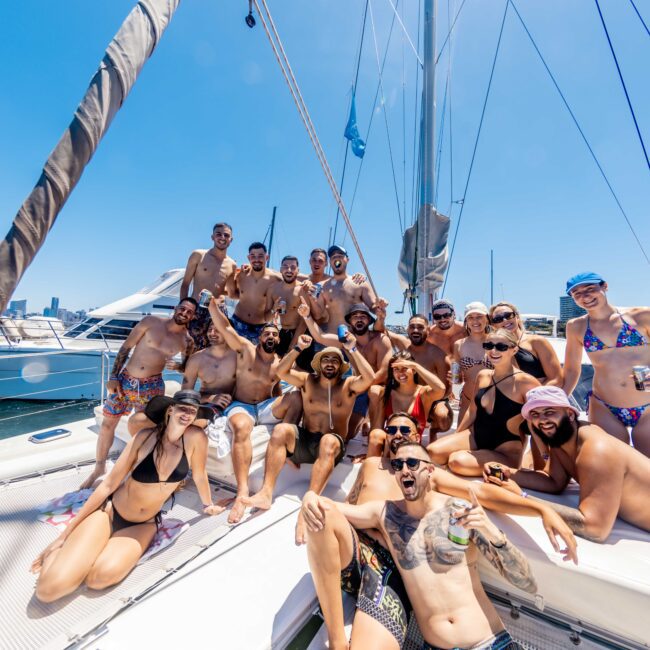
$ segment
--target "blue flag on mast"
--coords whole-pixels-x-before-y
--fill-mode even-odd
[[[361,138],[358,131],[356,115],[355,95],[353,91],[349,117],[344,133],[344,137],[349,140],[354,154],[359,158],[363,158],[365,151],[365,143]]]

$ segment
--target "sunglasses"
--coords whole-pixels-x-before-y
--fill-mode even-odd
[[[398,458],[392,459],[390,461],[391,468],[396,472],[401,472],[405,463],[409,469],[416,470],[418,469],[421,462],[424,463],[432,464],[432,462],[417,458],[407,458],[405,459]]]
[[[493,324],[497,324],[501,323],[505,320],[511,320],[516,317],[516,313],[512,311],[502,313],[504,314],[494,316],[490,319]]]
[[[450,313],[438,314],[433,313],[433,320],[436,321],[452,318],[453,314],[452,312],[448,312]]]
[[[389,435],[395,435],[398,431],[402,434],[409,434],[412,430],[410,426],[404,425],[396,426],[398,425],[389,425],[385,427],[385,432]]]
[[[489,351],[495,349],[500,352],[504,352],[511,349],[515,347],[504,343],[499,342],[495,343],[488,341],[482,343],[483,349]]]

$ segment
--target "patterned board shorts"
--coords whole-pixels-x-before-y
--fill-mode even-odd
[[[125,369],[117,376],[123,392],[121,396],[117,393],[109,394],[103,406],[103,414],[110,417],[119,417],[131,411],[142,412],[152,397],[165,394],[165,385],[161,374],[145,378],[134,378]]]
[[[344,591],[357,597],[356,607],[376,620],[393,635],[401,647],[405,638],[410,613],[412,609],[401,578],[389,551],[362,531],[357,531],[351,526],[353,541],[353,557],[349,565],[341,571],[341,586]]]
[[[522,646],[511,637],[507,630],[504,630],[499,633],[479,643],[468,648],[464,648],[456,647],[451,650],[523,650]],[[422,650],[443,650],[429,644],[425,641],[422,646]]]

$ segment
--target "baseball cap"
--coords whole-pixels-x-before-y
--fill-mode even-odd
[[[582,272],[573,276],[567,280],[566,287],[566,293],[570,296],[571,291],[578,286],[590,284],[600,284],[605,282],[604,278],[600,274],[593,272]]]

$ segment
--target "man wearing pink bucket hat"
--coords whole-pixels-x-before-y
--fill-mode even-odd
[[[485,463],[484,479],[521,494],[523,489],[556,494],[563,491],[572,478],[580,485],[580,499],[578,509],[551,504],[563,517],[575,533],[596,542],[604,542],[611,531],[617,517],[650,532],[650,459],[607,433],[599,426],[578,420],[579,412],[570,402],[563,390],[554,386],[539,386],[527,392],[522,414],[527,421],[532,434],[550,448],[550,461],[545,471],[512,468],[496,463]],[[501,470],[501,480],[497,468]]]

